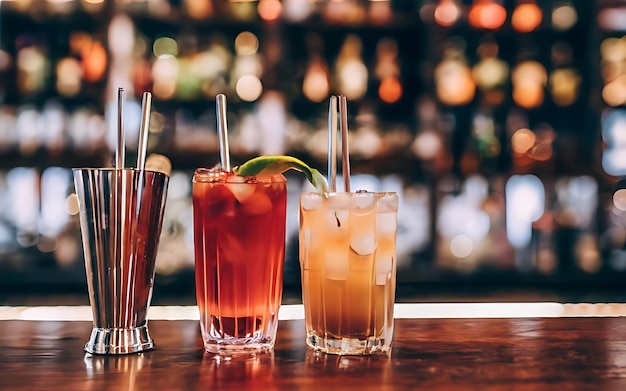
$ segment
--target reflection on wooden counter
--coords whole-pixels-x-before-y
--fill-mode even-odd
[[[427,389],[432,391],[449,390],[624,390],[626,386],[626,319],[617,317],[593,317],[589,318],[415,319],[397,319],[392,355],[365,357],[323,355],[305,348],[303,320],[281,321],[274,353],[247,360],[220,361],[204,354],[197,321],[151,321],[150,326],[157,347],[154,351],[128,356],[92,356],[83,352],[83,346],[91,328],[90,322],[26,321],[0,321],[0,389],[15,390],[194,390],[198,389],[235,390],[286,390],[329,389],[390,390]]]

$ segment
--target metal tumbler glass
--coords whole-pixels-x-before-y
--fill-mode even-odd
[[[152,295],[156,256],[161,230],[169,177],[161,172],[132,169],[76,168],[73,172],[80,213],[80,222],[90,303],[93,315],[93,327],[90,339],[85,346],[85,351],[95,354],[126,354],[140,352],[154,348],[154,343],[149,334],[147,324],[147,314]]]

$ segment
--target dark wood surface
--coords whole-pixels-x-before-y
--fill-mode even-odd
[[[305,348],[303,340],[304,326],[301,320],[281,321],[274,354],[265,354],[255,359],[219,361],[203,353],[197,321],[150,321],[149,326],[157,346],[154,351],[130,356],[93,356],[83,353],[83,346],[90,333],[91,323],[80,322],[0,321],[0,390],[317,390],[485,390],[626,390],[626,318],[475,319],[397,319],[393,351],[390,356],[356,357],[340,357],[316,353]]]

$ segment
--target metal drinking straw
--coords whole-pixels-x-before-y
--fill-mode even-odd
[[[330,191],[337,192],[336,176],[337,170],[337,132],[341,131],[341,145],[342,167],[342,173],[344,181],[344,192],[350,192],[350,168],[349,155],[348,132],[347,107],[347,101],[346,97],[342,95],[336,96],[330,96],[329,106],[328,127],[328,179]]]
[[[220,161],[222,169],[229,172],[231,170],[229,152],[227,120],[226,97],[223,93],[216,96],[216,106],[217,122],[220,151]]]
[[[125,144],[123,122],[123,110],[125,95],[123,88],[118,88],[118,99],[117,134],[116,157],[115,169],[113,173],[114,187],[115,190],[112,196],[114,208],[113,218],[111,226],[111,232],[113,236],[113,251],[114,263],[119,262],[122,256],[122,232],[123,218],[122,203],[124,198],[123,189],[123,171],[125,167]],[[108,315],[116,319],[118,316],[117,309],[114,305],[113,308],[107,308],[106,311],[113,311]]]
[[[344,191],[348,193],[350,192],[350,168],[349,155],[348,132],[347,104],[347,98],[342,95],[339,98],[340,102],[339,106],[340,128],[341,132],[342,154],[342,173],[344,181]]]
[[[335,192],[336,188],[337,158],[336,160],[337,139],[338,123],[337,112],[338,108],[337,103],[337,97],[333,95],[330,98],[329,104],[328,119],[328,180],[330,191]]]
[[[123,123],[123,116],[124,94],[124,89],[120,87],[118,89],[117,104],[118,102],[117,131],[116,160],[115,166],[116,170],[120,170],[124,168],[125,164],[125,145]]]
[[[147,151],[147,145],[148,139],[152,96],[150,92],[144,92],[142,100],[142,115],[141,120],[138,150],[137,161],[137,168],[141,171],[145,170],[145,166]]]

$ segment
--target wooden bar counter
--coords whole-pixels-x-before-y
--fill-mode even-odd
[[[150,320],[149,327],[157,349],[146,353],[124,356],[94,356],[84,353],[83,347],[90,333],[91,323],[87,321],[0,320],[0,389],[5,390],[342,390],[618,390],[626,390],[626,318],[618,316],[596,317],[477,318],[397,318],[392,355],[363,357],[325,355],[306,349],[303,341],[304,323],[301,319],[280,321],[277,343],[273,354],[264,354],[254,359],[221,361],[203,353],[197,320]]]

